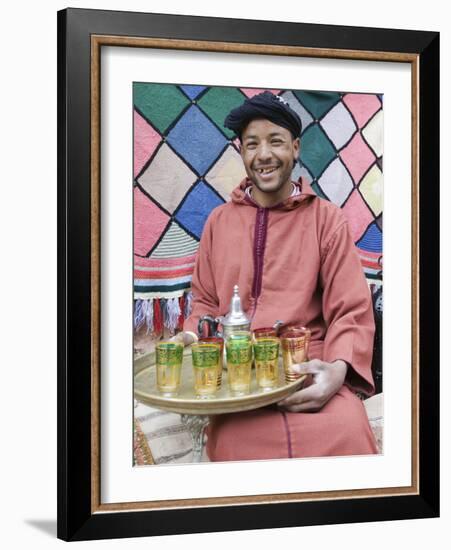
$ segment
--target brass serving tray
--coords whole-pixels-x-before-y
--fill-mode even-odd
[[[158,391],[156,385],[155,352],[151,352],[135,360],[134,369],[134,395],[137,400],[145,404],[180,414],[209,415],[229,413],[251,410],[269,405],[279,401],[286,397],[301,387],[307,375],[302,376],[296,381],[289,383],[285,382],[281,357],[279,360],[279,385],[274,389],[263,391],[258,388],[255,377],[255,371],[252,372],[251,389],[249,394],[242,396],[234,396],[230,395],[227,384],[227,372],[223,369],[222,386],[214,398],[206,399],[199,399],[194,395],[193,372],[191,356],[191,350],[188,346],[184,351],[181,379],[181,387],[177,397],[164,397]]]

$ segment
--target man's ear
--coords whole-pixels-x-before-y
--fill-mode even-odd
[[[299,137],[294,140],[293,141],[294,152],[293,167],[293,171],[295,167],[299,160],[300,148],[300,141]]]
[[[293,144],[295,149],[296,154],[296,158],[298,158],[300,153],[300,138],[298,137],[294,140]]]

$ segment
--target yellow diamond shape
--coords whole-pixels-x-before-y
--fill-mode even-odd
[[[360,183],[359,189],[364,198],[376,217],[382,212],[383,206],[383,175],[376,163],[369,171]]]
[[[383,153],[383,112],[382,110],[377,113],[365,127],[362,131],[363,136],[376,155],[377,157],[381,157]]]
[[[205,180],[216,189],[216,190],[224,199],[228,200],[231,193],[239,184],[246,175],[243,163],[240,155],[233,146],[229,145],[224,153],[211,169],[205,177]]]

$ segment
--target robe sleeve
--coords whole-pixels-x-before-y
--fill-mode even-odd
[[[214,317],[218,316],[218,309],[219,303],[214,282],[214,277],[212,269],[211,254],[213,243],[213,215],[210,215],[204,227],[196,257],[191,287],[193,296],[192,303],[192,310],[190,315],[184,322],[183,331],[191,331],[197,334],[199,317],[208,314]]]
[[[345,382],[353,391],[362,392],[368,396],[374,394],[374,384],[371,369],[374,341],[375,326],[371,295],[347,224],[344,220],[329,239],[323,251],[320,274],[320,280],[323,290],[323,316],[327,326],[323,352],[323,360],[329,362],[341,359],[348,363],[348,370]]]

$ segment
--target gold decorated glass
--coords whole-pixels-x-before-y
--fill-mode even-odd
[[[218,369],[217,380],[217,384],[219,390],[222,384],[223,357],[224,353],[224,339],[220,337],[199,337],[199,343],[214,343],[220,345],[220,359]]]
[[[218,373],[221,362],[221,347],[219,343],[203,343],[199,342],[191,345],[192,354],[192,362],[194,373],[194,390],[198,398],[210,398],[214,396],[218,388]]]
[[[181,378],[181,371],[183,359],[183,351],[184,347],[182,343],[169,341],[162,341],[157,343],[155,349],[156,353],[157,387],[158,391],[167,397],[173,397],[177,395],[179,391]]]
[[[279,339],[275,337],[260,337],[255,340],[253,345],[256,374],[257,384],[261,390],[269,390],[277,386],[279,375]]]
[[[271,327],[260,327],[262,328],[254,329],[253,332],[253,336],[254,340],[261,338],[273,337],[277,337],[277,332],[275,328]]]
[[[308,361],[308,351],[310,339],[310,330],[303,327],[294,327],[284,332],[283,332],[280,338],[281,344],[285,379],[287,383],[295,380],[302,376],[292,371],[292,365],[302,363]]]
[[[227,338],[226,343],[227,373],[229,390],[231,394],[236,396],[248,394],[250,391],[250,387],[252,367],[252,344],[250,332],[245,331],[241,331],[230,334]]]

